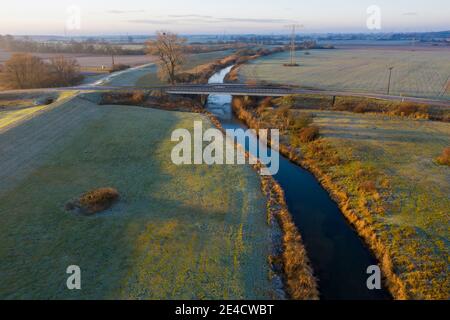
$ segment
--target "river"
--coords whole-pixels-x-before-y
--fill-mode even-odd
[[[378,263],[357,233],[347,221],[336,204],[322,187],[314,176],[306,170],[294,164],[280,155],[280,169],[275,178],[284,190],[288,207],[297,227],[301,234],[319,284],[321,299],[328,300],[383,300],[392,298],[385,289],[372,291],[367,288],[367,268]],[[246,129],[245,125],[238,120],[233,114],[231,106],[232,97],[228,95],[212,95],[208,97],[207,109],[215,115],[221,122],[224,129]],[[215,74],[210,78],[209,83],[223,83],[225,77],[230,71],[232,67],[228,67]],[[260,148],[267,148],[267,146],[260,143]]]

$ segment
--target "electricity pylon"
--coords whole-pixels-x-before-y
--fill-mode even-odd
[[[305,26],[297,24],[293,24],[288,26],[287,27],[292,29],[291,34],[290,53],[290,64],[287,65],[290,66],[298,66],[298,64],[296,62],[296,32],[297,28],[302,28]]]

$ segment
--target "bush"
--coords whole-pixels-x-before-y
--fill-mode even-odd
[[[5,63],[3,78],[7,86],[13,89],[25,89],[36,88],[55,87],[70,86],[79,83],[83,78],[79,71],[78,63],[72,59],[67,59],[62,56],[51,58],[48,64],[41,59],[29,54],[13,54],[11,58]]]
[[[370,181],[365,181],[360,184],[360,190],[364,192],[369,194],[371,193],[375,193],[377,190],[375,182],[368,180]]]
[[[367,103],[363,102],[360,102],[354,107],[353,112],[358,113],[365,113],[370,111],[370,109]]]
[[[310,126],[300,130],[299,137],[299,138],[302,143],[306,143],[311,142],[315,140],[319,137],[320,133],[319,127],[315,126]]]
[[[142,91],[134,91],[131,98],[132,103],[139,104],[143,103],[146,99],[146,94]]]
[[[448,148],[445,148],[441,156],[436,159],[438,164],[443,165],[450,166],[450,147],[446,147]]]
[[[129,65],[119,64],[115,64],[112,68],[110,72],[113,73],[111,72],[116,72],[125,70],[130,68],[130,66]]]
[[[66,206],[66,210],[70,210],[79,209],[81,213],[88,215],[92,215],[106,210],[112,207],[113,204],[120,199],[119,193],[116,189],[112,188],[101,188],[86,193],[81,196],[77,201],[68,203]]]
[[[298,117],[295,118],[292,128],[293,130],[298,131],[305,128],[309,126],[313,123],[313,118],[312,114],[301,113]]]

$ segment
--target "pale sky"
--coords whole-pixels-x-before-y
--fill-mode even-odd
[[[150,34],[162,29],[186,34],[287,33],[287,25],[295,23],[303,25],[302,32],[306,33],[327,32],[369,32],[366,26],[368,6],[375,5],[381,9],[381,29],[377,32],[440,31],[450,29],[450,0],[315,0],[310,1],[294,0],[144,0],[1,0],[0,23],[0,34],[61,35],[67,32],[73,35]],[[74,5],[80,9],[80,29],[67,31],[67,20],[72,21],[68,9]]]

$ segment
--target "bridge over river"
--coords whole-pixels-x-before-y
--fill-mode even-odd
[[[237,84],[179,84],[181,85],[165,86],[142,87],[134,86],[112,86],[84,85],[73,87],[38,89],[15,90],[9,91],[0,91],[0,94],[5,93],[38,92],[46,92],[72,90],[81,91],[115,91],[138,90],[160,90],[170,94],[187,95],[203,95],[220,94],[238,96],[242,96],[279,97],[293,95],[318,95],[335,97],[339,96],[344,97],[353,97],[370,98],[394,101],[400,101],[420,103],[439,106],[450,107],[450,100],[444,99],[419,98],[415,97],[395,96],[382,94],[345,91],[335,91],[297,88],[286,86],[268,86]]]

